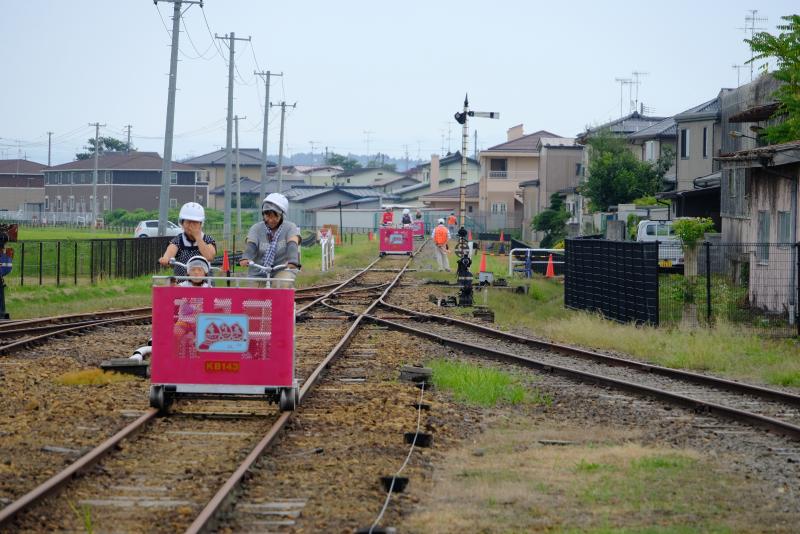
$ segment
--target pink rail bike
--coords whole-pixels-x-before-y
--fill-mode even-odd
[[[389,254],[393,254],[412,255],[413,251],[413,240],[412,229],[410,228],[380,228],[379,233],[379,255],[382,256]]]
[[[286,266],[277,266],[272,269],[250,263],[267,274],[268,278],[206,278],[219,287],[187,287],[159,285],[172,277],[154,276],[150,404],[164,413],[177,398],[246,398],[278,403],[281,411],[294,410],[298,402],[298,382],[295,378],[295,353],[294,349],[295,315],[294,289],[271,288],[269,274]],[[241,287],[242,283],[257,283],[263,287]]]

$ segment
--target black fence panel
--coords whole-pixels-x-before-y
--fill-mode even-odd
[[[93,283],[100,279],[117,278],[132,278],[157,273],[161,268],[157,262],[166,249],[171,237],[158,237],[149,239],[135,238],[37,241],[23,241],[7,245],[14,250],[12,273],[6,278],[6,282],[13,285],[55,285]]]
[[[565,305],[569,308],[600,312],[607,318],[622,322],[657,325],[659,321],[658,250],[656,243],[619,242],[596,239],[567,239],[565,245]]]

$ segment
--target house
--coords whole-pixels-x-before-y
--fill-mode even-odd
[[[420,198],[429,194],[432,192],[432,183],[418,183],[398,189],[393,190],[392,194],[396,195],[401,203],[420,207],[424,205]],[[450,188],[455,185],[456,180],[448,178],[438,182],[440,187]]]
[[[284,168],[284,175],[293,177],[303,176],[306,184],[311,185],[331,186],[334,185],[333,176],[341,173],[345,170],[340,166],[324,165],[296,165],[288,168]]]
[[[677,127],[674,117],[668,117],[650,126],[627,135],[627,139],[634,153],[640,161],[656,164],[657,160],[671,152],[674,159],[676,152]],[[672,190],[676,188],[676,166],[674,163],[667,171],[663,179],[665,190]]]
[[[405,176],[404,174],[382,167],[368,167],[348,170],[332,176],[333,181],[333,185],[348,187],[371,187],[376,181]]]
[[[798,222],[798,183],[800,179],[800,140],[781,144],[747,148],[718,157],[722,167],[722,227],[726,264],[729,274],[738,278],[748,276],[749,306],[786,316],[793,321],[797,310],[798,280],[795,244],[798,240],[800,229]]]
[[[261,196],[261,179],[255,180],[243,176],[241,179],[241,185],[242,207],[246,209],[255,209],[260,208],[262,199]],[[224,209],[224,185],[221,185],[209,191],[210,204],[213,206],[221,206],[217,209]],[[284,177],[282,180],[282,186],[283,192],[296,186],[305,185],[305,181],[302,179]],[[277,192],[278,186],[278,181],[271,175],[266,184],[265,193],[267,194]],[[231,203],[234,208],[236,205],[237,185],[234,181],[231,188]]]
[[[551,202],[551,195],[558,194],[566,199],[567,193],[574,193],[583,176],[582,165],[584,147],[576,143],[574,138],[559,138],[541,137],[537,146],[539,156],[537,178],[520,182],[523,200],[522,231],[523,240],[530,241],[539,241],[545,236],[532,231],[531,225],[535,217],[542,211],[548,208]],[[566,208],[570,211],[577,209],[575,203],[567,203]]]
[[[541,138],[559,138],[560,136],[544,130],[525,135],[521,124],[507,130],[507,141],[480,152],[480,176],[478,190],[478,225],[482,230],[519,229],[522,223],[523,213],[523,203],[520,183],[538,179],[539,165],[539,142]]]
[[[406,173],[422,183],[430,183],[434,164],[434,156],[438,166],[438,171],[439,181],[451,179],[460,184],[462,157],[460,151],[455,152],[457,153],[447,155],[443,157],[436,155],[432,155],[431,162],[422,164],[408,170]],[[467,167],[466,184],[478,182],[480,178],[480,163],[474,159],[467,157]]]
[[[341,203],[355,209],[364,208],[374,208],[378,209],[382,202],[397,200],[396,196],[368,187],[319,186],[299,185],[285,192],[285,194],[289,200],[289,219],[302,226],[315,226],[314,210],[323,208],[328,209]]]
[[[420,182],[411,176],[404,175],[393,177],[389,177],[375,181],[372,185],[373,188],[378,189],[386,193],[393,192],[399,189],[406,187],[420,184]]]
[[[162,177],[162,158],[157,152],[109,152],[99,156],[97,185],[98,209],[99,213],[116,209],[134,210],[140,208],[147,210],[158,209]],[[91,216],[93,196],[93,179],[94,159],[75,161],[44,169],[45,213],[67,213]],[[198,170],[193,166],[173,161],[171,177],[169,206],[174,208],[192,200],[206,206],[208,183],[198,180]]]
[[[49,168],[45,165],[25,159],[9,159],[0,161],[0,210],[19,211],[41,217],[45,199],[43,170]]]
[[[199,180],[208,182],[210,190],[215,190],[221,186],[224,192],[226,159],[226,149],[221,149],[203,155],[183,160],[184,164],[195,166],[199,169]],[[264,157],[261,149],[249,148],[239,148],[239,166],[242,178],[260,182],[261,178],[261,167]],[[224,209],[224,195],[215,195],[211,196],[210,207],[217,209]],[[231,156],[232,180],[235,185],[236,167],[236,153],[234,149]],[[273,162],[267,161],[268,173],[275,170],[276,166]]]
[[[454,212],[457,216],[460,208],[460,186],[456,186],[448,189],[443,189],[420,196],[418,200],[424,204],[431,211],[439,211],[442,215]],[[476,226],[474,221],[479,221],[478,215],[479,197],[479,183],[472,183],[465,186],[466,200],[466,216],[468,220],[472,220],[478,230],[484,229],[479,222]]]

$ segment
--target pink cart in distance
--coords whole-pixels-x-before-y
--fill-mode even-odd
[[[424,221],[420,220],[416,220],[411,223],[412,233],[414,238],[419,239],[425,239],[425,230]]]
[[[153,316],[150,405],[164,412],[176,398],[256,398],[278,403],[282,411],[293,410],[298,402],[298,383],[295,379],[294,333],[295,327],[294,289],[278,289],[243,287],[197,287],[153,286]],[[237,282],[244,279],[216,278],[214,283]]]
[[[380,246],[379,251],[381,256],[388,254],[395,254],[412,255],[413,251],[413,236],[411,228],[381,228],[379,236],[380,238]]]

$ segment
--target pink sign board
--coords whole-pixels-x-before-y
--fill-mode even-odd
[[[294,375],[294,289],[224,288],[166,287],[153,287],[153,334],[151,370],[151,383],[158,384],[243,385],[273,387],[292,387]]]
[[[413,237],[411,228],[380,228],[380,253],[392,253],[403,254],[413,252]]]
[[[411,225],[413,236],[416,238],[420,237],[424,237],[425,233],[424,222],[421,220],[414,220]]]

